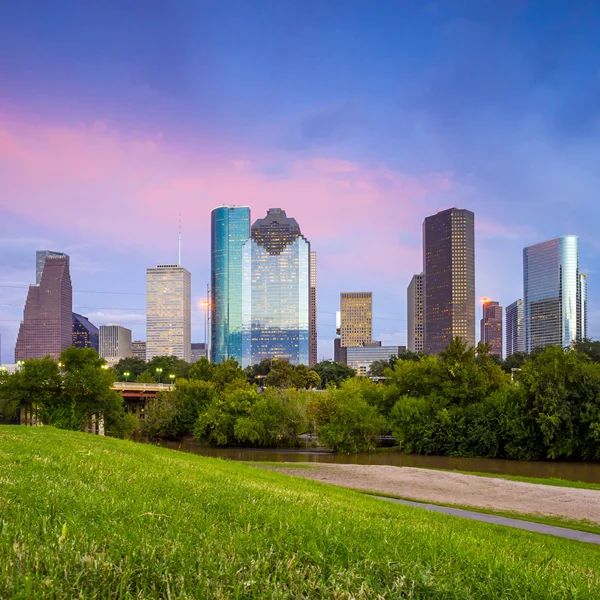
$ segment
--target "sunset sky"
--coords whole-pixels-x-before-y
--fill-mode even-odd
[[[195,306],[205,297],[210,274],[210,209],[222,204],[250,205],[254,221],[270,207],[281,207],[294,217],[318,254],[319,358],[331,358],[340,291],[374,292],[374,337],[390,344],[406,344],[406,288],[413,273],[422,271],[421,224],[425,216],[453,205],[475,211],[477,297],[488,296],[505,306],[522,296],[522,248],[566,233],[580,236],[580,269],[589,274],[589,334],[600,338],[600,285],[597,270],[600,242],[600,3],[593,2],[447,0],[438,2],[383,0],[63,1],[3,2],[0,8],[0,323],[2,362],[10,362],[29,282],[35,282],[35,250],[48,249],[70,253],[75,309],[97,325],[115,321],[131,328],[135,339],[145,339],[145,268],[177,260],[178,214],[182,214],[183,264],[191,271]],[[204,341],[203,314],[199,306],[193,311],[193,341]]]

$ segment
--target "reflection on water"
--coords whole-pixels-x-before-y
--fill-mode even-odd
[[[491,459],[456,458],[416,455],[404,455],[394,452],[348,455],[317,451],[253,449],[219,448],[204,447],[194,440],[184,440],[180,442],[161,441],[159,445],[166,447],[211,457],[242,461],[306,462],[401,466],[502,474],[544,478],[556,478],[600,484],[600,464],[576,462],[538,462]]]

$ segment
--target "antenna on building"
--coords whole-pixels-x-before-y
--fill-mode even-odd
[[[181,266],[181,243],[182,239],[181,234],[181,212],[179,215],[179,226],[178,247],[178,266]]]

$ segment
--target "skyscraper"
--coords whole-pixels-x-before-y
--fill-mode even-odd
[[[45,263],[47,257],[65,257],[68,261],[69,257],[66,254],[53,251],[45,250],[37,250],[36,253],[36,285],[40,284],[43,271]]]
[[[141,360],[146,361],[146,341],[136,340],[132,342],[132,356],[140,359]]]
[[[480,322],[481,332],[481,342],[490,345],[490,353],[498,356],[502,359],[502,308],[498,302],[484,299],[483,304],[483,317]]]
[[[581,300],[586,296],[586,291],[582,289],[582,278],[579,272],[579,246],[577,236],[567,235],[527,247],[523,250],[525,347],[527,352],[531,352],[534,348],[552,345],[568,347],[585,333],[585,308]],[[584,279],[583,288],[587,287]]]
[[[47,354],[56,360],[60,353],[72,345],[72,289],[69,268],[69,256],[61,255],[45,257],[40,284],[30,285],[24,311],[24,317],[19,329],[15,352],[15,361],[25,360],[35,358],[44,358]]]
[[[241,364],[242,360],[242,259],[243,247],[250,236],[250,208],[241,206],[223,206],[214,209],[211,214],[211,309],[212,313],[211,324],[211,357],[214,362],[219,363],[233,357]]]
[[[423,273],[414,275],[407,289],[407,322],[408,326],[407,333],[407,343],[409,351],[419,353],[423,352],[424,323],[423,322]]]
[[[101,325],[99,329],[99,338],[100,356],[105,359],[109,365],[113,365],[123,358],[127,358],[132,356],[132,334],[131,330],[120,325],[116,324],[108,324],[106,325]]]
[[[260,362],[264,359],[280,358],[288,360],[293,364],[309,364],[310,356],[310,242],[302,235],[298,223],[281,209],[273,208],[268,210],[266,217],[258,220],[252,225],[250,239],[243,245],[242,336],[242,363],[244,367]]]
[[[580,274],[580,292],[578,316],[578,339],[581,340],[586,339],[588,334],[587,311],[587,274]]]
[[[317,332],[317,275],[316,252],[312,251],[310,253],[310,345],[309,366],[315,365],[318,361]]]
[[[76,313],[72,313],[72,346],[80,348],[92,348],[98,352],[99,350],[99,329],[94,325],[85,317]]]
[[[470,345],[475,346],[475,260],[474,237],[474,213],[464,209],[451,208],[426,218],[423,224],[424,330],[424,351],[429,354],[436,354],[443,351],[454,337],[459,337]]]
[[[507,358],[513,354],[519,352],[525,352],[524,314],[523,300],[519,299],[508,306],[505,312],[506,346],[505,355]]]
[[[146,359],[150,360],[157,356],[175,356],[188,362],[191,362],[191,275],[187,269],[179,265],[158,265],[156,268],[147,268],[146,289]]]
[[[344,292],[340,294],[340,325],[341,347],[356,347],[368,345],[372,342],[372,292]]]

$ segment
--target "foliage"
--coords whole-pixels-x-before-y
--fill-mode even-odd
[[[339,387],[344,380],[355,376],[355,370],[342,363],[337,363],[329,360],[325,360],[314,365],[313,370],[319,375],[322,388],[332,385]]]
[[[135,381],[142,373],[148,369],[148,364],[143,360],[137,357],[128,357],[122,359],[115,364],[113,368],[116,374],[116,381]],[[129,375],[125,377],[124,373],[129,373]]]
[[[597,363],[600,362],[600,341],[595,341],[585,338],[584,339],[577,341],[574,346],[574,349],[583,354],[587,355],[592,361]]]
[[[156,380],[153,374],[147,369],[146,370],[139,374],[134,380],[138,383],[154,383],[157,381]]]
[[[169,383],[171,380],[170,375],[174,375],[173,379],[178,378],[187,378],[192,365],[186,361],[175,356],[156,356],[146,363],[147,370],[154,376],[156,381],[160,381],[162,383]],[[159,373],[156,372],[157,367],[163,370]]]
[[[208,360],[206,356],[203,356],[191,366],[189,373],[189,379],[194,380],[211,381],[214,375],[215,370],[216,366]]]

